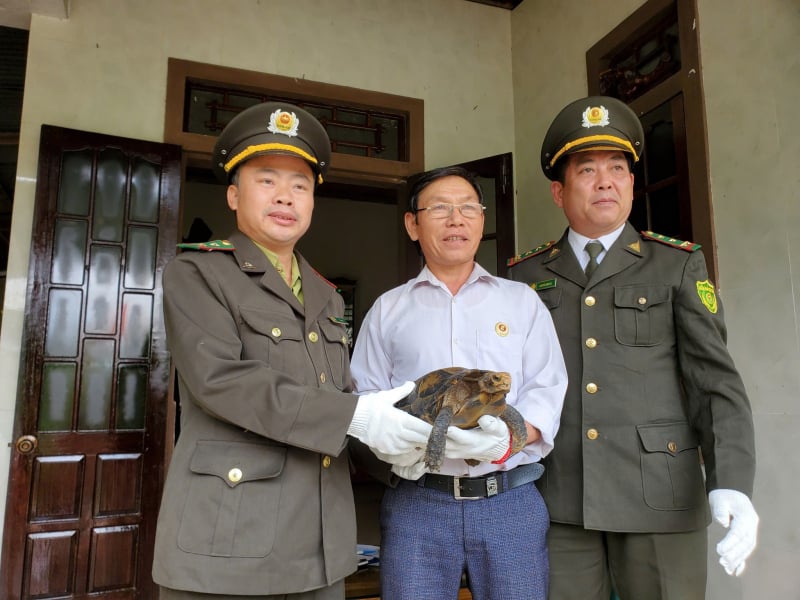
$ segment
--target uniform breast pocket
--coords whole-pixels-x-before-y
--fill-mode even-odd
[[[348,365],[349,356],[348,343],[345,324],[328,320],[319,322],[320,331],[322,332],[323,344],[324,350],[330,373],[337,388],[343,389],[344,383],[344,375]]]
[[[208,556],[231,557],[264,557],[272,551],[276,539],[278,507],[282,486],[280,477],[286,458],[286,447],[263,444],[213,441],[202,441],[197,444],[190,463],[190,476],[185,505],[178,534],[178,545],[186,552]]]
[[[637,426],[637,431],[642,445],[641,456],[641,469],[644,499],[647,505],[656,510],[683,510],[696,507],[705,502],[704,486],[700,464],[697,438],[687,422],[671,422]]]
[[[620,344],[631,346],[653,346],[659,344],[672,335],[673,325],[671,294],[671,288],[666,285],[639,285],[635,286],[614,287],[614,317],[615,337]]]
[[[248,360],[258,360],[266,362],[270,367],[279,370],[283,370],[304,360],[305,353],[303,339],[303,333],[301,324],[289,316],[252,307],[240,306],[241,322],[242,358]]]

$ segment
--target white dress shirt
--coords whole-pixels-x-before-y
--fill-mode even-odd
[[[525,420],[541,431],[541,439],[528,445],[502,465],[483,463],[471,468],[463,460],[445,459],[441,470],[443,474],[476,476],[537,461],[551,451],[558,428],[567,382],[566,370],[557,336],[548,310],[533,290],[525,284],[495,277],[476,263],[470,277],[455,295],[425,267],[416,278],[381,295],[366,315],[356,342],[351,365],[354,384],[359,393],[389,389],[440,368],[458,367],[509,372],[511,376],[511,389],[505,400],[518,410]]]

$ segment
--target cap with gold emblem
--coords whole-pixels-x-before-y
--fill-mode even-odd
[[[605,96],[591,96],[573,102],[564,107],[552,122],[545,136],[541,151],[541,163],[544,174],[551,180],[557,179],[558,175],[556,165],[560,158],[573,153],[592,150],[621,150],[631,155],[634,163],[638,161],[644,148],[644,135],[641,123],[634,111],[618,99]]]
[[[249,107],[238,114],[228,123],[216,141],[212,156],[212,166],[215,174],[220,181],[229,182],[236,168],[255,156],[267,154],[296,155],[308,162],[321,184],[330,164],[331,144],[325,128],[312,114],[299,107],[284,102],[267,102]]]

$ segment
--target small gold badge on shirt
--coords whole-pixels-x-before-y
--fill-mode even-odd
[[[495,325],[495,331],[498,336],[503,337],[507,336],[509,332],[508,326],[505,323],[499,322]]]

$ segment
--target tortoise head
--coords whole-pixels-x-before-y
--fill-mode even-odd
[[[479,378],[480,389],[491,394],[505,393],[506,394],[511,390],[511,375],[507,372],[485,371],[483,376]]]

